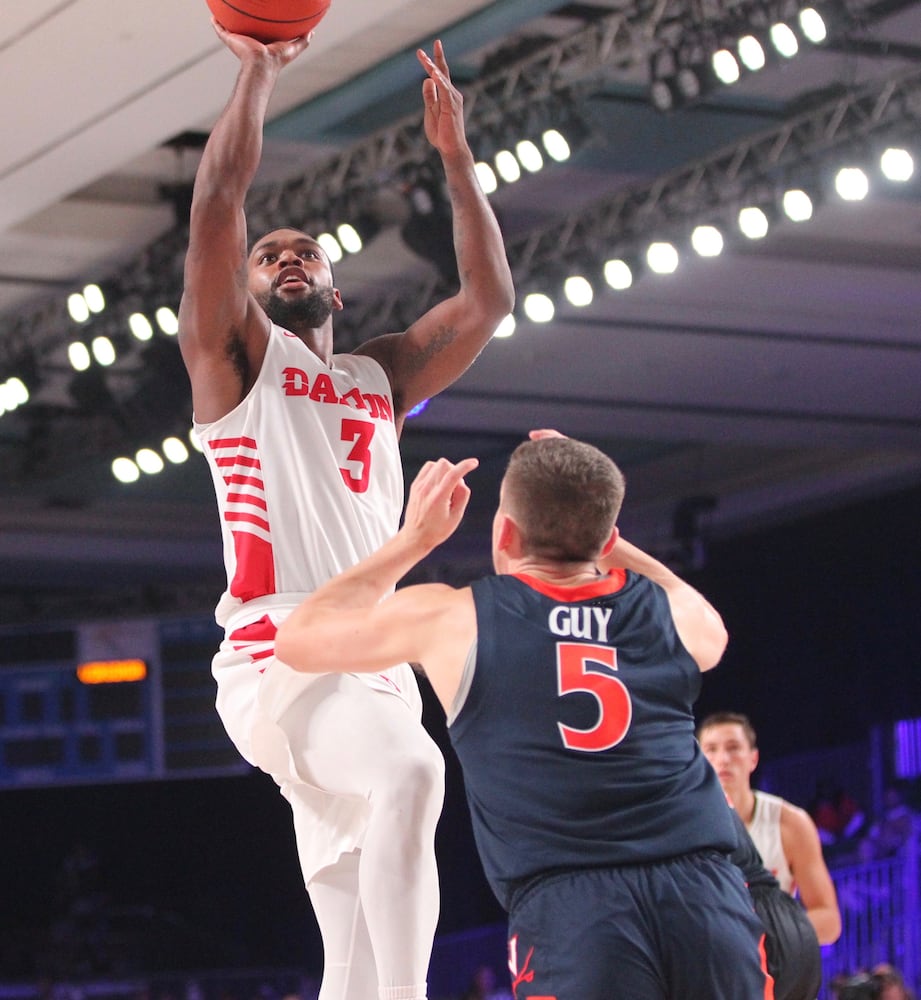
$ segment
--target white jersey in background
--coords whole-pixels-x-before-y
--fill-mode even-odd
[[[752,819],[747,825],[748,831],[757,848],[765,866],[777,879],[782,889],[793,896],[796,890],[795,880],[783,850],[781,834],[781,813],[784,801],[781,797],[759,791],[754,791],[755,803]]]

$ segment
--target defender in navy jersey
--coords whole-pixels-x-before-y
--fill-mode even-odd
[[[741,874],[727,856],[738,844],[730,807],[694,736],[693,706],[704,671],[716,665],[726,645],[722,619],[701,595],[658,562],[620,538],[615,523],[623,495],[623,478],[613,462],[592,446],[544,430],[514,451],[505,476],[493,529],[495,575],[460,590],[432,584],[387,593],[405,573],[458,526],[470,492],[463,480],[476,461],[428,463],[413,484],[402,530],[382,548],[308,597],[278,629],[277,653],[295,669],[371,671],[393,656],[421,664],[448,715],[449,732],[464,771],[477,843],[490,884],[509,913],[509,965],[515,1000],[759,1000],[773,997],[773,981],[766,971],[762,930]]]

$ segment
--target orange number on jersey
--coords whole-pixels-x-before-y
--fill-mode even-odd
[[[598,703],[599,715],[596,725],[589,729],[581,730],[558,724],[564,746],[569,749],[594,752],[610,749],[623,740],[629,728],[632,716],[632,704],[626,687],[619,679],[608,674],[587,669],[591,662],[616,670],[616,650],[610,647],[576,643],[557,643],[558,690],[561,696],[575,692],[587,692],[595,697]]]
[[[354,443],[345,461],[357,463],[361,470],[357,477],[349,470],[340,467],[340,472],[346,486],[355,493],[364,493],[369,487],[371,457],[370,446],[376,426],[371,422],[353,419],[343,419],[341,430],[341,440]]]

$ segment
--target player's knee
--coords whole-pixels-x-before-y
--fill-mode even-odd
[[[392,804],[403,810],[410,804],[414,811],[441,810],[444,794],[445,770],[444,758],[435,743],[424,743],[420,741],[394,752],[387,761],[386,779],[371,795],[372,804],[380,806]]]

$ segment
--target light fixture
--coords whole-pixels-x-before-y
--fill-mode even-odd
[[[110,338],[104,335],[100,335],[93,338],[91,345],[92,354],[99,364],[106,367],[114,363],[116,359],[116,353],[115,348]]]
[[[769,230],[769,222],[768,217],[764,210],[757,206],[745,206],[738,212],[738,223],[740,231],[748,238],[753,240],[760,239],[766,236]]]
[[[825,20],[819,10],[810,6],[800,10],[798,14],[798,24],[803,37],[812,44],[819,45],[827,39],[828,31]]]
[[[487,195],[493,194],[498,189],[498,180],[492,167],[484,161],[477,161],[474,168],[477,179],[482,191]]]
[[[784,58],[788,59],[792,58],[798,53],[799,45],[795,32],[788,24],[782,21],[778,21],[771,26],[769,36],[772,44],[777,53]]]
[[[790,220],[796,222],[808,221],[813,216],[813,202],[809,195],[802,189],[794,188],[785,191],[782,198],[783,211]]]
[[[752,72],[756,72],[764,68],[766,61],[765,51],[760,40],[754,34],[748,33],[739,38],[737,45],[738,57],[744,67]]]
[[[594,291],[590,282],[582,275],[571,275],[565,279],[563,286],[564,294],[568,302],[575,307],[582,308],[590,305],[594,297]]]
[[[702,224],[695,227],[691,236],[691,244],[696,253],[702,257],[715,257],[720,255],[724,246],[724,239],[719,229],[712,225]]]
[[[721,48],[714,52],[711,58],[711,66],[716,77],[722,84],[729,85],[736,83],[740,77],[740,69],[738,61],[731,51],[725,48]]]
[[[501,339],[510,337],[514,334],[516,327],[516,322],[513,314],[510,313],[505,316],[494,332],[493,337]]]
[[[552,299],[544,293],[534,292],[524,296],[523,308],[527,318],[536,323],[546,323],[551,321],[555,314],[555,308]]]
[[[135,462],[139,469],[148,474],[157,474],[163,470],[164,464],[162,457],[153,449],[145,447],[138,450],[135,456]]]
[[[118,457],[111,463],[111,469],[114,477],[120,482],[127,484],[135,482],[140,478],[140,471],[137,465],[132,459],[125,457]]]
[[[538,147],[531,139],[524,139],[515,144],[515,152],[518,159],[524,169],[531,173],[539,172],[543,168],[544,164],[543,156]]]
[[[494,161],[496,170],[501,179],[507,183],[513,183],[520,179],[521,175],[521,166],[518,160],[510,150],[506,149],[501,149],[495,154]]]
[[[625,260],[618,258],[613,258],[606,261],[603,268],[604,279],[611,289],[618,291],[629,289],[633,283],[633,273],[631,267]]]
[[[100,287],[96,284],[89,284],[84,287],[82,294],[88,308],[92,313],[97,314],[102,312],[105,307],[105,297]]]
[[[67,301],[67,306],[69,314],[74,321],[78,323],[86,322],[90,316],[90,309],[82,293],[77,292],[69,295]]]
[[[328,232],[322,232],[317,236],[317,241],[325,252],[331,263],[335,264],[341,261],[343,257],[343,251],[341,245],[334,235]]]
[[[869,192],[869,179],[864,170],[858,167],[842,167],[835,176],[835,188],[839,196],[846,201],[860,201],[866,198]]]
[[[889,181],[904,183],[912,178],[914,171],[914,161],[910,152],[904,148],[894,147],[889,147],[880,156],[880,167],[883,174]]]
[[[151,339],[153,335],[153,328],[148,318],[142,312],[135,312],[129,315],[128,322],[129,328],[133,336],[140,341],[147,341]]]
[[[189,457],[189,453],[188,449],[181,439],[174,436],[170,436],[163,440],[161,447],[164,455],[168,460],[174,464],[180,464],[186,461]]]
[[[336,237],[338,242],[345,251],[351,254],[355,254],[361,251],[363,247],[363,242],[357,229],[349,223],[341,223],[336,230]]]
[[[174,311],[169,306],[160,306],[155,313],[155,319],[161,331],[165,334],[171,336],[175,336],[178,332],[179,326],[178,319]]]
[[[542,133],[541,140],[545,150],[550,158],[557,162],[564,162],[570,158],[571,154],[571,148],[569,143],[563,133],[555,128],[549,128]]]
[[[680,259],[677,249],[672,243],[665,241],[654,241],[647,249],[646,258],[649,268],[655,273],[664,275],[674,273],[677,269]]]
[[[73,341],[68,347],[68,358],[71,365],[75,371],[80,372],[86,371],[91,366],[91,358],[89,350],[85,344],[80,341]]]

